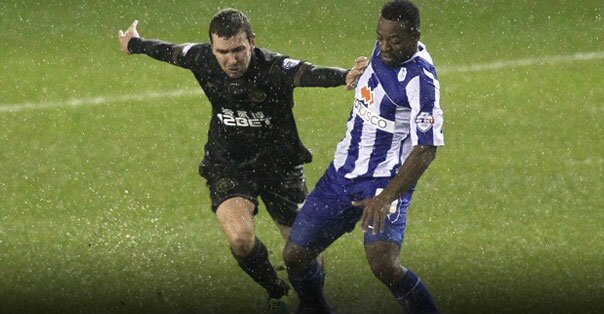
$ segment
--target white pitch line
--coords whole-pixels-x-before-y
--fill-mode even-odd
[[[87,98],[76,98],[63,101],[58,101],[35,103],[25,103],[4,105],[0,105],[0,112],[13,112],[31,109],[31,110],[40,109],[62,107],[76,107],[90,105],[95,105],[133,101],[143,101],[162,98],[170,98],[194,96],[204,95],[200,89],[190,90],[180,90],[157,92],[147,92],[139,94],[124,95],[118,96],[103,96]]]
[[[439,72],[452,73],[477,72],[479,71],[499,69],[525,66],[560,63],[569,62],[600,59],[604,58],[604,51],[598,51],[596,52],[581,52],[570,55],[553,56],[533,58],[520,59],[505,61],[500,61],[489,63],[475,64],[464,66],[441,67]]]
[[[147,92],[139,94],[135,94],[118,96],[103,96],[87,98],[75,98],[62,101],[57,101],[34,103],[28,103],[6,104],[0,105],[0,113],[5,112],[15,112],[19,111],[63,107],[76,107],[90,105],[94,105],[132,101],[143,101],[162,98],[170,98],[196,96],[204,94],[200,89],[190,90],[180,90],[157,92]],[[560,63],[600,59],[604,58],[604,51],[597,51],[595,52],[581,52],[570,55],[551,56],[503,61],[467,65],[463,66],[444,66],[439,68],[439,73],[458,73],[475,72],[525,66]]]

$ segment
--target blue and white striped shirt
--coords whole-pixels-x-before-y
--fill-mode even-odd
[[[341,175],[349,179],[364,177],[394,177],[414,145],[440,146],[444,145],[443,130],[443,114],[439,104],[440,98],[439,83],[431,57],[422,43],[418,43],[418,51],[411,59],[396,67],[391,67],[384,64],[379,56],[379,45],[377,42],[370,63],[358,81],[352,110],[347,125],[346,135],[337,146],[333,163],[335,170]]]

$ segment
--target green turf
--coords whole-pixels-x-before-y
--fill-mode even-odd
[[[203,96],[166,97],[146,100],[114,101],[115,96],[198,89],[191,73],[141,56],[125,56],[119,51],[116,33],[138,18],[142,36],[180,42],[205,40],[210,16],[220,7],[230,6],[246,10],[252,21],[259,45],[319,64],[349,67],[357,55],[371,53],[380,1],[207,1],[191,4],[175,1],[80,3],[64,1],[5,1],[0,4],[0,107],[60,103],[75,99],[106,97],[111,100],[97,105],[0,111],[0,313],[249,313],[262,311],[265,293],[238,269],[209,205],[207,190],[197,171],[206,138],[209,104]],[[604,118],[604,59],[539,64],[471,72],[457,72],[458,66],[603,51],[602,1],[491,1],[418,1],[422,14],[422,36],[440,71],[441,103],[445,113],[445,146],[421,181],[411,207],[402,261],[416,271],[426,281],[443,313],[604,313],[604,146],[601,138]],[[338,313],[396,313],[400,309],[387,290],[371,274],[364,257],[359,230],[343,237],[325,252],[328,274],[325,292]],[[341,89],[298,89],[296,93],[298,123],[303,141],[314,151],[315,161],[305,167],[312,188],[331,159],[336,144],[343,135],[352,95]],[[257,228],[276,265],[281,265],[282,240],[264,211],[257,218]],[[293,307],[298,301],[293,294],[288,298]]]

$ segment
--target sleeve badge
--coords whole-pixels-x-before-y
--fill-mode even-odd
[[[424,133],[430,130],[434,124],[435,120],[432,114],[433,113],[425,112],[420,112],[417,116],[415,120],[416,125],[419,130]]]

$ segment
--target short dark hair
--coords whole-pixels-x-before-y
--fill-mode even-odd
[[[212,19],[210,24],[209,33],[210,41],[212,41],[212,34],[215,34],[220,37],[225,38],[229,38],[235,36],[243,29],[246,32],[248,40],[254,36],[248,17],[242,12],[238,10],[230,8],[220,10]]]
[[[420,18],[419,9],[411,2],[407,0],[395,0],[385,3],[381,11],[381,17],[387,20],[401,22],[405,23],[408,28],[410,32],[415,32],[419,31],[420,23]]]

